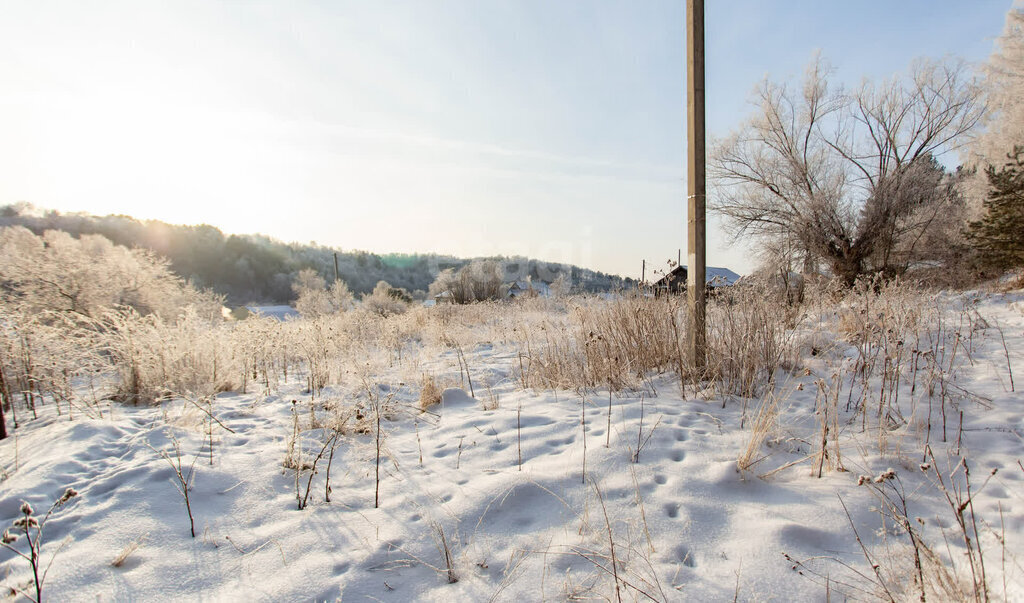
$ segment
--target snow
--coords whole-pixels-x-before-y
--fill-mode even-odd
[[[246,306],[249,310],[256,314],[273,318],[277,320],[285,320],[299,316],[298,311],[291,306],[285,305],[271,305],[269,306]]]
[[[423,601],[611,599],[615,593],[608,533],[612,532],[623,598],[667,600],[824,600],[826,587],[786,559],[833,558],[869,573],[849,522],[872,547],[886,542],[870,487],[857,485],[857,478],[894,468],[910,496],[911,515],[923,519],[923,534],[938,552],[948,546],[963,560],[948,503],[933,491],[916,436],[897,428],[881,452],[876,435],[845,425],[844,470],[811,477],[810,462],[796,462],[814,452],[816,383],[853,354],[832,332],[804,333],[804,370],[781,376],[780,430],[756,453],[761,460],[749,471],[737,470],[737,455],[747,445],[754,401],[702,399],[670,376],[652,377],[653,391],[612,394],[600,390],[588,392],[522,390],[511,376],[517,353],[510,346],[485,344],[464,351],[475,382],[445,389],[440,404],[420,413],[414,407],[419,388],[400,384],[398,373],[377,375],[376,396],[392,395],[395,406],[381,421],[384,445],[379,508],[374,508],[375,428],[348,430],[333,455],[331,502],[324,501],[326,460],[320,462],[307,509],[297,511],[294,472],[282,466],[297,414],[306,461],[317,456],[325,431],[309,421],[327,406],[370,402],[357,386],[329,388],[312,401],[299,380],[274,393],[220,393],[212,408],[227,430],[214,425],[212,463],[203,413],[180,399],[153,408],[110,404],[100,419],[44,414],[1,443],[0,521],[9,526],[23,500],[43,510],[69,486],[81,492],[45,524],[44,560],[69,538],[47,577],[43,596],[60,600],[332,600]],[[989,324],[974,334],[972,364],[956,384],[975,395],[965,402],[962,435],[952,420],[947,441],[930,441],[939,463],[955,464],[956,439],[969,460],[975,489],[998,469],[974,500],[975,510],[994,529],[982,531],[993,595],[1002,598],[1004,575],[1009,599],[1024,600],[1024,468],[1022,368],[1010,392],[1008,365],[1024,368],[1024,293],[994,295],[972,292],[949,296],[949,303],[970,306]],[[196,459],[192,501],[197,536],[191,539],[184,502],[173,485],[174,471],[158,451],[172,450],[172,436],[180,441],[186,466]],[[26,563],[0,550],[0,571],[7,585],[23,585],[31,577]],[[454,350],[428,350],[423,369],[455,366]],[[448,583],[440,531],[450,548],[457,582]],[[141,545],[120,568],[110,563],[124,547],[142,538]],[[821,559],[807,564],[839,579],[844,569]],[[994,534],[1005,528],[1005,565]]]

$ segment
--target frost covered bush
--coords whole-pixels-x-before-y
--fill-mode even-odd
[[[105,360],[92,344],[88,333],[74,327],[75,320],[67,315],[37,314],[0,306],[0,439],[6,436],[5,410],[9,411],[12,425],[19,426],[19,414],[17,402],[21,402],[22,409],[35,419],[39,406],[48,401],[54,402],[58,415],[91,414],[97,398],[77,399],[74,387],[76,378],[82,377],[77,383],[92,388],[97,371],[106,365]]]
[[[190,308],[176,320],[168,321],[155,314],[143,316],[130,308],[120,308],[107,312],[98,319],[86,323],[85,330],[91,335],[93,347],[101,351],[115,377],[115,390],[112,395],[116,399],[135,404],[152,402],[167,396],[182,395],[206,396],[233,389],[238,370],[235,364],[238,359],[232,352],[229,323],[204,318]]]
[[[392,287],[385,281],[379,281],[371,294],[363,296],[362,307],[372,313],[385,317],[405,313],[412,298],[403,290]]]
[[[444,295],[457,304],[462,304],[499,299],[502,294],[503,279],[501,265],[493,260],[478,260],[465,265],[457,271],[450,269],[442,271],[430,286],[428,293],[432,296]]]

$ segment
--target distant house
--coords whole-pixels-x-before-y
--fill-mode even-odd
[[[688,271],[686,265],[678,265],[652,285],[655,295],[663,293],[683,293],[687,287]],[[714,267],[706,267],[705,282],[708,289],[734,285],[740,278],[738,274],[726,268]]]
[[[524,296],[541,296],[546,297],[550,296],[550,286],[546,283],[539,281],[536,282],[527,280],[525,281],[515,281],[505,284],[503,288],[505,299],[512,299]]]
[[[433,305],[448,304],[454,304],[454,297],[451,291],[445,290],[433,296]]]
[[[507,284],[504,287],[504,295],[506,299],[514,299],[528,294],[529,288],[528,284],[524,281],[515,281]]]

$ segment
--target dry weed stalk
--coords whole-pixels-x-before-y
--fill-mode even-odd
[[[455,558],[453,554],[452,549],[443,527],[438,521],[431,521],[432,534],[433,534],[438,551],[444,562],[445,572],[448,584],[452,584],[458,582],[459,578],[455,568]]]
[[[175,475],[172,483],[183,498],[190,524],[190,531],[192,538],[195,538],[194,520],[190,498],[195,472],[195,465],[200,455],[196,455],[186,469],[182,459],[180,443],[174,435],[169,432],[174,454],[173,458],[164,450],[158,450],[146,444],[171,466]]]
[[[29,563],[31,567],[35,592],[34,598],[27,591],[21,591],[25,596],[36,603],[42,603],[41,591],[47,575],[57,554],[61,551],[69,540],[65,540],[51,556],[49,562],[45,568],[41,567],[42,559],[41,550],[45,525],[55,510],[63,506],[71,499],[79,495],[74,488],[67,488],[63,495],[55,501],[45,515],[41,519],[37,516],[29,503],[23,502],[20,507],[21,516],[14,520],[11,527],[4,530],[0,539],[0,546],[12,552]],[[13,544],[23,535],[28,548],[25,553],[20,550]],[[10,533],[12,528],[16,530],[15,534]]]

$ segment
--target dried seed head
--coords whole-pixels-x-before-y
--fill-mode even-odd
[[[870,481],[871,481],[871,477],[866,475],[861,475],[858,477],[857,486],[861,486]]]
[[[10,534],[8,530],[5,530],[0,538],[0,542],[4,544],[10,544],[14,542],[18,539],[18,536]]]
[[[930,463],[920,463],[919,467],[921,471],[928,471],[931,467]]]
[[[20,512],[26,515],[33,515],[34,511],[30,504],[26,502],[23,502],[20,508]]]
[[[68,487],[60,499],[60,505],[66,502],[72,498],[78,496],[78,492],[73,488]]]

